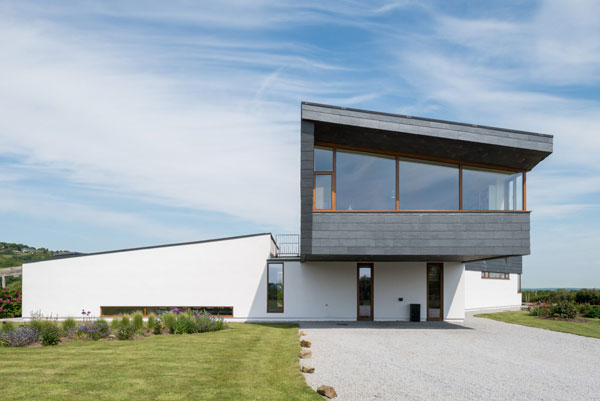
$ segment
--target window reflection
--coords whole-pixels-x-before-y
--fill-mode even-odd
[[[399,158],[399,208],[402,210],[458,210],[459,206],[459,170],[457,165],[412,160]]]
[[[323,148],[315,147],[314,152],[314,171],[333,171],[333,150],[329,148]]]
[[[395,157],[384,156],[359,152],[337,150],[336,157],[336,210],[395,210]]]
[[[332,175],[315,175],[315,209],[331,209],[332,201],[331,203],[332,187]]]
[[[522,210],[522,173],[516,173],[504,171],[469,167],[463,167],[463,210]]]

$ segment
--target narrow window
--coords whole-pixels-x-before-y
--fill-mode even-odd
[[[522,283],[521,279],[522,275],[520,273],[518,276],[518,293],[522,293]]]
[[[284,267],[283,263],[268,263],[267,276],[268,287],[267,290],[267,313],[282,313],[284,310]]]
[[[320,210],[327,210],[331,209],[332,199],[332,175],[315,175],[315,209]]]

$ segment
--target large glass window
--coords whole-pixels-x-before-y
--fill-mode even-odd
[[[453,165],[449,164],[400,158],[399,161],[399,210],[459,210],[459,170],[458,165]]]
[[[268,283],[267,298],[267,312],[283,312],[284,304],[284,269],[283,263],[268,263],[268,271],[267,279]]]
[[[332,171],[333,167],[333,149],[327,148],[315,147],[314,152],[314,171]]]
[[[395,157],[343,150],[337,150],[336,155],[336,210],[395,210]]]
[[[332,201],[331,197],[332,195],[332,175],[315,175],[315,209],[324,209],[326,210],[331,209]]]
[[[463,167],[463,210],[521,210],[523,197],[522,192],[522,173],[517,173],[506,171],[485,169],[481,168]]]

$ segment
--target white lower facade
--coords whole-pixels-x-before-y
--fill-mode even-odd
[[[357,262],[301,262],[297,260],[276,260],[283,265],[283,312],[267,313],[267,266],[275,251],[271,235],[257,235],[196,243],[103,253],[23,264],[23,318],[30,318],[34,313],[61,318],[81,316],[81,310],[90,311],[92,316],[100,316],[103,307],[233,307],[232,321],[357,320],[358,299]],[[427,319],[427,262],[372,262],[373,319],[381,321],[409,320],[410,304],[421,304],[421,320]],[[520,295],[515,284],[517,275],[511,275],[511,280],[483,280],[480,272],[465,271],[464,263],[437,261],[430,261],[443,263],[443,319],[447,321],[463,321],[466,310],[520,305]]]

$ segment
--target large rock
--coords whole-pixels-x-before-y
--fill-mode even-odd
[[[302,347],[311,348],[311,341],[306,339],[302,339],[300,342],[300,346]]]
[[[312,357],[312,353],[311,350],[304,348],[302,348],[299,354],[299,358],[303,359],[306,358],[310,358]]]
[[[322,385],[317,388],[317,393],[330,399],[337,397],[337,393],[335,391],[333,387],[324,385]]]
[[[304,373],[313,373],[315,369],[315,368],[309,365],[301,365],[300,370]]]
[[[307,331],[303,329],[301,330],[299,330],[299,335],[301,336],[305,336],[307,335]]]

